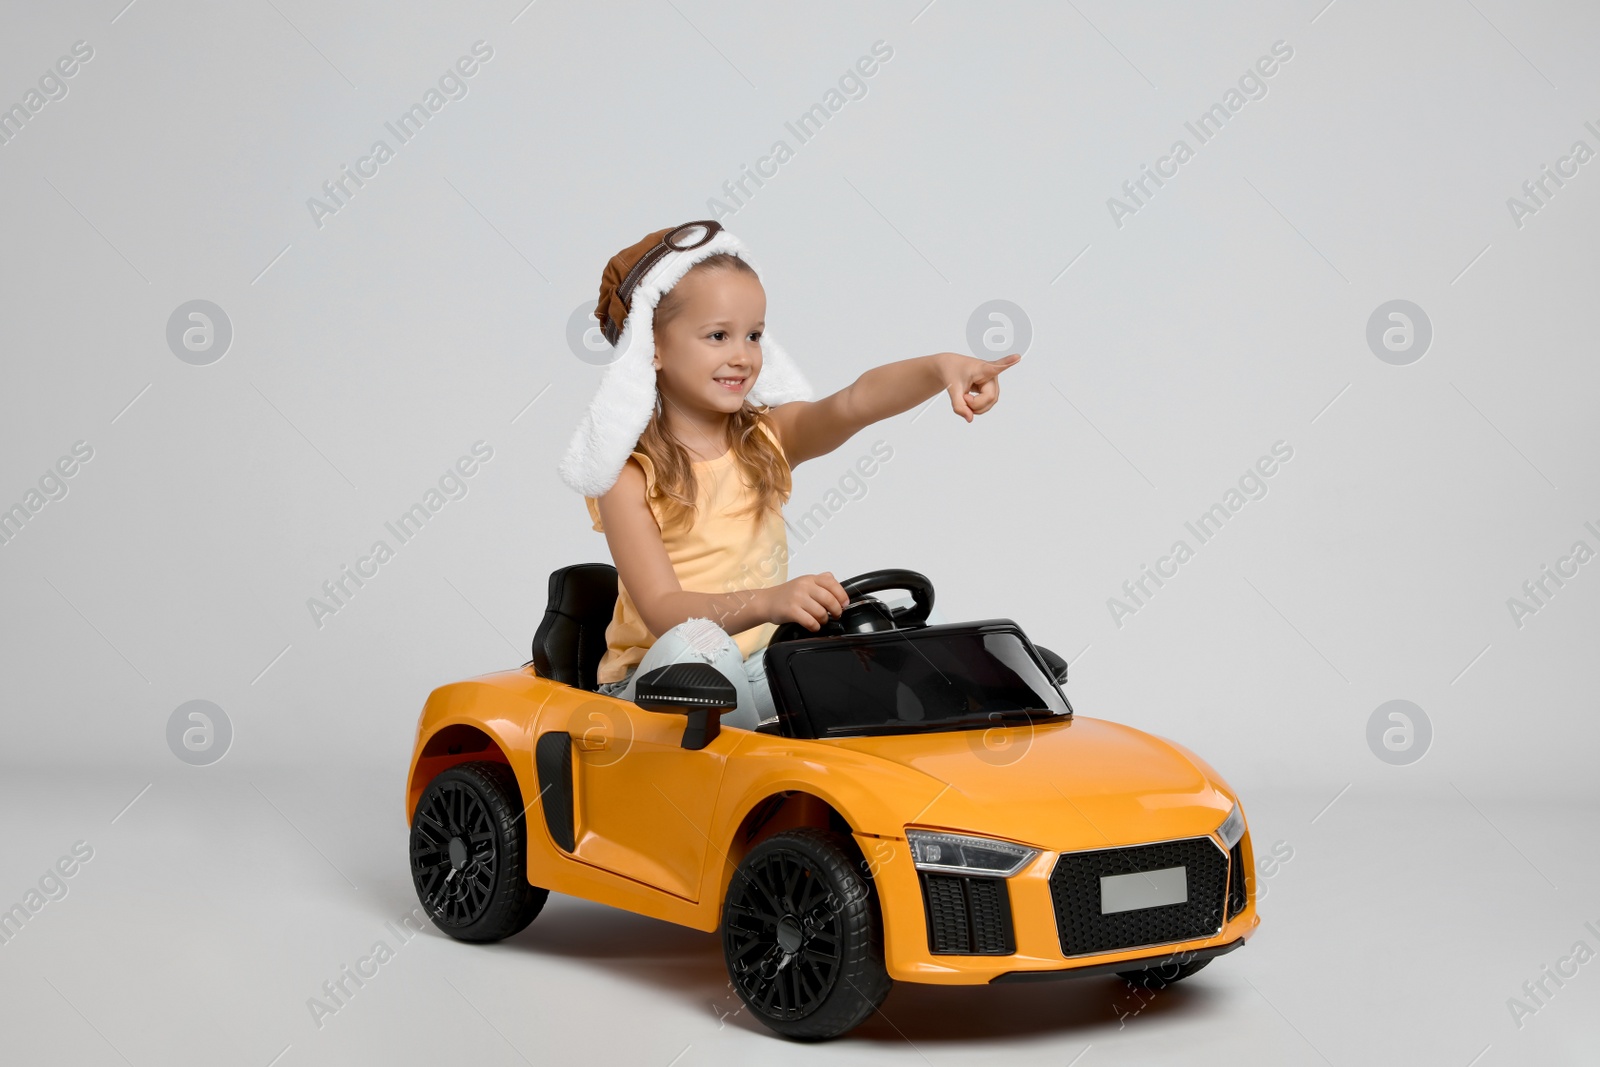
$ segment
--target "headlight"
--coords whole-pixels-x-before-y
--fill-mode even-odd
[[[907,836],[916,868],[923,871],[1008,877],[1017,873],[1038,854],[1038,850],[1008,842],[957,834],[907,829]]]
[[[1242,836],[1245,830],[1245,822],[1241,807],[1236,802],[1230,813],[1216,831],[1226,848],[1232,849]]]

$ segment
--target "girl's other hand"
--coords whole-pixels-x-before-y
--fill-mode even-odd
[[[993,360],[986,360],[954,353],[944,353],[943,376],[955,412],[971,423],[974,416],[985,413],[997,403],[999,395],[998,377],[1001,372],[1013,365],[1023,357],[1015,353]]]
[[[766,613],[770,622],[781,624],[792,621],[799,623],[809,630],[817,632],[830,617],[838,617],[849,600],[842,586],[829,571],[818,574],[803,575],[776,586],[768,587],[762,591],[766,599]]]

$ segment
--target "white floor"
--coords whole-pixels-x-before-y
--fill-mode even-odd
[[[717,938],[558,896],[526,932],[500,946],[463,946],[429,930],[405,940],[394,932],[415,904],[407,870],[400,779],[329,770],[278,773],[226,764],[136,780],[131,772],[7,775],[1,787],[0,909],[22,901],[42,880],[53,895],[0,949],[0,1026],[6,1063],[91,1065],[536,1064],[577,1060],[645,1065],[812,1062],[955,1064],[1004,1055],[1008,1064],[1229,1064],[1449,1064],[1600,1064],[1600,962],[1588,960],[1536,1002],[1521,990],[1581,942],[1600,950],[1600,856],[1594,807],[1519,806],[1448,795],[1421,797],[1259,795],[1247,799],[1259,856],[1278,842],[1292,857],[1263,882],[1262,925],[1248,946],[1145,1004],[1114,977],[996,988],[895,987],[878,1016],[825,1050],[782,1042],[748,1017],[726,984]],[[309,1003],[382,943],[387,956],[336,1011],[315,1018]],[[47,874],[80,840],[93,854],[58,885]],[[1538,1009],[1513,1020],[1509,997]]]

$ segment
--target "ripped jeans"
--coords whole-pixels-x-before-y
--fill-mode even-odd
[[[765,673],[765,645],[744,659],[739,647],[727,633],[709,619],[691,618],[665,631],[646,651],[642,660],[618,681],[598,684],[595,691],[626,700],[633,700],[636,679],[656,668],[675,663],[697,661],[709,663],[731,682],[737,694],[737,707],[720,718],[724,725],[751,730],[761,723],[775,720],[777,715]]]

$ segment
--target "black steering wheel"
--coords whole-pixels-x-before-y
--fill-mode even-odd
[[[839,617],[826,620],[819,630],[813,631],[798,622],[790,621],[779,625],[769,640],[768,645],[788,640],[875,632],[916,626],[926,622],[934,604],[934,591],[931,581],[921,573],[906,569],[888,568],[864,573],[840,582],[849,600]],[[887,589],[904,589],[912,595],[912,605],[891,609],[870,594]]]

